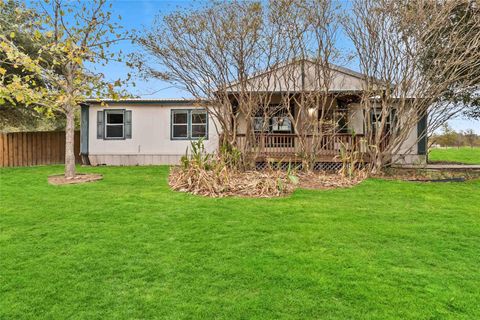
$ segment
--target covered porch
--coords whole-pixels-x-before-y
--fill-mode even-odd
[[[341,162],[340,154],[342,147],[348,150],[357,150],[361,151],[365,149],[365,143],[362,143],[364,137],[363,134],[357,135],[339,133],[332,135],[324,135],[321,137],[311,135],[301,136],[291,133],[261,133],[255,135],[255,141],[251,142],[247,147],[247,138],[245,134],[237,134],[236,139],[237,147],[255,157],[256,161],[265,161],[268,159],[272,159],[280,161],[290,161],[294,162],[302,160],[302,154],[306,148],[315,148],[316,161],[321,162]]]
[[[310,156],[314,153],[317,162],[341,162],[340,154],[342,148],[349,150],[365,150],[366,146],[360,144],[364,139],[363,111],[359,103],[360,99],[359,94],[349,93],[333,93],[323,99],[313,100],[301,106],[299,105],[300,97],[290,96],[279,94],[273,95],[270,103],[265,106],[260,105],[254,114],[247,118],[240,110],[237,119],[236,146],[245,153],[259,161],[270,159],[295,162],[300,161],[305,158],[305,153]],[[249,126],[251,134],[246,134]]]

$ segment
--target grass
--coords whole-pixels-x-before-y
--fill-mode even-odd
[[[461,183],[420,183],[378,180],[368,180],[351,189],[320,191],[297,190],[291,197],[274,199],[204,198],[170,191],[166,182],[168,167],[114,167],[80,168],[84,172],[104,173],[104,180],[84,185],[52,186],[45,183],[48,175],[61,172],[60,166],[0,169],[0,319],[281,319],[480,319],[480,209],[480,180]]]
[[[429,161],[433,162],[437,161],[448,162],[455,162],[469,164],[480,164],[480,147],[473,147],[475,148],[467,147],[463,147],[457,148],[451,147],[453,148],[437,148],[430,150],[429,155]]]

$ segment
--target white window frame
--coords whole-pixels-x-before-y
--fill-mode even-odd
[[[189,140],[189,114],[188,109],[174,109],[176,110],[171,110],[171,140]],[[186,137],[175,137],[174,134],[174,127],[176,126],[186,126],[187,130],[186,129],[187,135]],[[186,123],[176,124],[174,121],[175,114],[186,114],[186,118],[187,122]]]
[[[209,115],[206,109],[171,109],[171,115],[170,132],[171,140],[197,140],[201,139],[208,140],[209,134]],[[174,137],[174,127],[179,125],[184,126],[186,124],[174,124],[174,115],[179,113],[183,113],[187,115],[187,137]],[[192,137],[192,125],[205,125],[205,136],[199,137]],[[206,124],[200,123],[192,123],[193,114],[206,114]]]
[[[255,116],[257,117],[253,117],[253,126],[254,132],[268,132],[269,128],[268,120],[267,120],[262,116]]]
[[[375,109],[370,112],[373,112],[372,123],[372,127],[376,129],[380,126],[382,119],[378,119],[382,116],[382,110],[380,109]],[[392,123],[392,119],[393,117],[391,109],[390,111],[385,122],[385,126],[387,126],[391,127]]]
[[[192,140],[194,139],[198,139],[202,138],[204,139],[208,139],[208,113],[204,110],[192,109],[194,110],[190,110],[189,117],[190,127],[189,125],[190,129],[189,135]],[[203,136],[197,137],[193,137],[193,128],[194,124],[196,126],[204,126],[205,128],[205,135]],[[196,114],[204,114],[205,116],[205,123],[194,123],[193,120],[193,115]]]
[[[290,118],[286,115],[282,115],[284,116],[275,116],[271,117],[271,122],[272,132],[290,133],[292,130],[292,124]],[[283,124],[279,124],[282,119]]]
[[[125,110],[113,109],[111,110],[104,110],[104,136],[106,140],[124,140],[125,138]],[[122,136],[120,137],[109,137],[107,133],[108,132],[107,130],[108,126],[121,126],[122,128]],[[121,123],[117,123],[109,124],[108,121],[108,114],[121,114],[123,119],[122,118],[123,122]]]

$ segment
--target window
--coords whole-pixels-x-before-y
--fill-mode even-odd
[[[263,108],[258,107],[261,108],[257,110],[253,117],[253,128],[254,132],[267,132],[269,129],[269,119],[265,117],[265,114]]]
[[[105,110],[105,139],[124,139],[124,110]]]
[[[370,114],[371,120],[371,124],[373,132],[375,132],[378,130],[383,129],[379,126],[381,126],[382,116],[382,110],[380,109],[374,109],[376,110],[371,110]],[[392,109],[394,110],[390,110],[389,114],[387,116],[383,130],[385,133],[389,133],[393,126],[396,120],[396,110]]]
[[[277,104],[271,104],[266,108],[260,108],[253,117],[253,127],[255,134],[256,144],[260,144],[262,140],[266,147],[294,147],[294,137],[288,134],[293,132],[292,122],[289,116],[288,111],[283,105]],[[276,133],[280,136],[275,136]]]
[[[253,118],[253,128],[255,132],[287,133],[292,133],[292,123],[289,117],[286,109],[281,105],[274,104],[276,105],[269,105],[267,110],[261,109],[257,112]]]
[[[191,111],[191,138],[196,138],[207,137],[207,113],[204,111],[198,111],[194,110],[196,111]]]
[[[253,118],[253,123],[254,131],[257,132],[261,132],[268,131],[268,121],[265,121],[265,118],[262,116],[257,116]]]
[[[188,139],[188,110],[182,111],[184,110],[180,111],[173,111],[172,120],[172,137],[175,138],[182,139],[180,138],[187,139]]]
[[[180,110],[172,110],[171,123],[171,139],[186,140],[204,138],[208,138],[208,113],[204,110],[197,110],[184,109]]]
[[[274,118],[273,116],[271,120],[272,124],[272,131],[275,132],[283,132],[290,133],[292,130],[291,122],[288,116],[275,116]]]
[[[272,132],[281,133],[291,133],[292,131],[292,124],[287,112],[289,112],[283,106],[279,105],[275,105],[271,107],[274,112],[271,118],[271,130]]]
[[[340,110],[335,110],[334,115],[335,120],[337,129],[336,127],[337,132],[342,133],[348,133],[348,110],[344,109],[338,109]]]

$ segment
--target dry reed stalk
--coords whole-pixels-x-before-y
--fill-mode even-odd
[[[285,195],[291,193],[294,189],[294,185],[288,178],[287,173],[279,171],[271,171],[267,172],[251,171],[242,172],[223,168],[216,170],[206,170],[193,165],[187,168],[173,168],[170,174],[169,181],[171,187],[174,190],[200,195],[215,197],[234,196],[257,197],[272,197]]]
[[[224,168],[210,170],[206,170],[192,164],[189,168],[183,168],[177,167],[172,169],[169,179],[170,186],[173,190],[211,197],[218,197],[235,196],[260,198],[284,196],[293,192],[297,186],[289,177],[286,171],[272,170],[262,172],[258,171],[238,171]],[[359,183],[366,178],[366,174],[362,171],[353,178],[344,177],[338,174],[333,174],[306,172],[297,174],[300,182],[298,187],[312,189],[326,189],[350,187]]]

